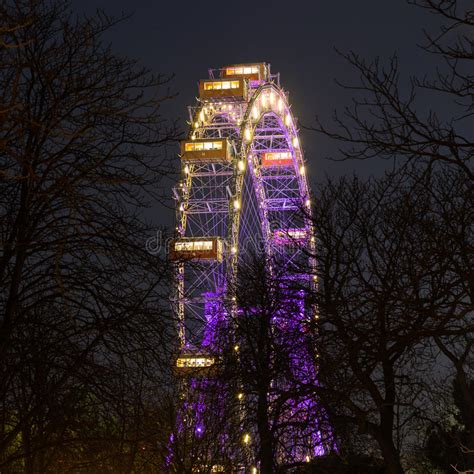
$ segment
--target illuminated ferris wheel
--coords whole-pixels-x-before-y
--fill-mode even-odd
[[[181,145],[182,178],[177,189],[177,237],[171,244],[171,258],[177,262],[175,310],[179,328],[179,337],[184,357],[188,348],[199,349],[205,340],[210,315],[217,304],[226,294],[228,282],[236,277],[238,258],[251,248],[262,244],[266,251],[284,253],[288,247],[288,257],[295,260],[295,251],[313,250],[314,242],[310,217],[311,205],[304,161],[295,119],[291,111],[287,94],[279,85],[279,75],[272,75],[266,63],[233,66],[209,71],[210,78],[200,81],[197,105],[189,107],[191,129],[188,138]],[[201,360],[194,361],[190,354],[189,360],[180,359],[179,364],[188,365],[207,363]],[[301,213],[301,207],[306,207],[307,213]]]
[[[269,255],[277,254],[285,259],[288,265],[306,258],[309,266],[313,265],[310,255],[314,255],[314,240],[311,222],[311,204],[304,160],[295,119],[288,101],[288,95],[280,86],[279,74],[271,74],[270,65],[262,63],[229,66],[216,70],[209,70],[209,78],[200,81],[198,102],[189,108],[190,130],[188,137],[181,143],[181,180],[175,190],[177,219],[176,236],[170,246],[170,257],[175,263],[176,273],[173,306],[178,327],[180,354],[176,362],[176,368],[191,378],[194,371],[210,368],[216,361],[213,333],[218,319],[237,309],[238,303],[227,305],[229,285],[238,279],[238,263],[249,252],[261,248]],[[298,278],[309,278],[308,273]]]

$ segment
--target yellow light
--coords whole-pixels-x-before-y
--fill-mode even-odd
[[[307,455],[305,459],[307,461],[305,462],[310,462],[310,457]]]
[[[184,205],[182,202],[180,205],[180,208],[179,208],[182,213],[184,210]]]
[[[310,199],[307,199],[305,202],[306,206],[309,207],[310,207],[311,203]]]
[[[257,106],[255,104],[252,110],[252,116],[255,120],[258,119],[259,115],[259,111]]]
[[[285,125],[288,127],[290,127],[291,123],[291,115],[288,113],[285,118]]]
[[[213,240],[206,241],[200,240],[189,240],[185,241],[179,241],[175,243],[175,251],[186,251],[190,252],[197,251],[211,251],[213,247]]]
[[[246,433],[243,438],[244,445],[245,444],[249,444],[250,442],[250,435],[247,433]]]
[[[184,169],[185,174],[189,174],[190,170],[188,165],[186,165]]]
[[[238,393],[237,398],[240,400],[242,400],[244,396],[243,393]]]
[[[273,106],[275,97],[273,91],[271,91],[269,95],[269,100],[271,106],[272,104]]]
[[[292,141],[293,146],[294,148],[298,147],[299,143],[298,138],[295,136]]]
[[[196,135],[194,132],[191,136],[191,139],[194,140],[196,139]]]
[[[231,249],[231,253],[234,254],[238,251],[237,250],[235,246],[234,245]]]
[[[252,137],[252,132],[250,128],[246,128],[244,132],[244,137],[246,141],[250,141]]]
[[[235,201],[234,199],[234,208],[235,210],[239,210],[240,208],[240,202],[237,198]]]
[[[239,345],[235,345],[234,347],[234,351],[237,352],[239,351]]]
[[[199,114],[199,117],[200,121],[204,121],[205,117],[204,112],[202,109]]]
[[[236,81],[221,81],[205,82],[204,85],[204,90],[219,90],[238,89],[239,87],[239,82],[238,80]]]
[[[278,103],[278,111],[281,113],[283,109],[283,102],[281,98],[279,98]]]
[[[252,470],[252,474],[257,474],[258,472],[256,467],[253,467]]]
[[[246,166],[245,163],[245,161],[241,160],[238,163],[238,168],[240,171],[244,171]]]
[[[176,362],[176,366],[180,368],[195,368],[208,367],[213,366],[215,362],[214,358],[204,357],[179,357]]]
[[[306,166],[302,165],[300,167],[300,174],[303,175],[305,174],[305,167]]]
[[[267,97],[265,93],[263,93],[261,97],[261,104],[264,109],[267,105]]]
[[[199,123],[197,120],[194,124],[194,127],[197,128],[199,127]]]

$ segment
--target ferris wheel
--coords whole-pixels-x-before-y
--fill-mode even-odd
[[[268,252],[288,253],[288,258],[295,259],[295,249],[313,255],[314,239],[311,222],[311,204],[305,166],[296,123],[288,101],[288,94],[279,86],[279,75],[272,75],[268,64],[261,63],[226,67],[209,71],[210,78],[200,81],[197,105],[189,107],[191,128],[188,139],[181,143],[182,176],[177,191],[177,238],[171,243],[170,256],[176,263],[176,288],[174,306],[178,323],[180,343],[184,356],[187,348],[199,348],[204,342],[210,313],[218,302],[225,297],[228,283],[237,277],[237,261],[249,250],[262,246]],[[190,358],[179,363],[191,366],[199,362]]]
[[[177,220],[176,235],[170,246],[170,258],[175,262],[176,274],[173,307],[178,327],[180,354],[176,362],[176,368],[191,378],[196,370],[212,369],[216,359],[213,337],[217,320],[232,311],[237,311],[238,301],[227,307],[229,284],[238,280],[239,261],[251,252],[262,250],[268,255],[278,254],[288,265],[306,258],[309,271],[305,274],[296,274],[295,278],[311,279],[315,241],[311,220],[311,202],[305,163],[298,133],[297,123],[288,100],[288,95],[280,85],[280,74],[271,74],[270,65],[265,63],[242,64],[209,71],[209,78],[199,82],[199,95],[195,105],[189,107],[190,130],[187,139],[181,143],[181,178],[175,190]]]

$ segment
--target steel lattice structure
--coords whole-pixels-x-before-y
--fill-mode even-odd
[[[190,133],[182,145],[181,156],[182,169],[181,180],[175,190],[177,217],[176,239],[172,243],[171,254],[176,266],[175,295],[172,303],[177,323],[181,353],[177,366],[186,370],[211,366],[214,362],[213,333],[217,320],[238,311],[238,302],[228,300],[228,288],[238,277],[238,261],[250,249],[263,248],[268,255],[277,254],[284,259],[288,267],[303,260],[310,270],[314,263],[309,255],[314,255],[314,239],[311,218],[311,201],[296,121],[291,110],[287,94],[280,86],[279,75],[271,75],[268,63],[231,66],[216,70],[209,70],[209,79],[200,82],[200,96],[194,106],[189,107]],[[187,390],[199,391],[202,380],[193,380],[190,375],[186,383]],[[293,278],[312,280],[310,271],[303,275],[295,273]],[[198,419],[203,409],[197,401],[193,408]],[[186,395],[184,390],[183,401],[186,405]]]

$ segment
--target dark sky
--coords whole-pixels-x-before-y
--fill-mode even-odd
[[[117,51],[140,60],[153,71],[176,75],[171,87],[180,94],[166,113],[186,121],[187,114],[186,106],[194,103],[198,79],[207,77],[207,68],[236,63],[265,61],[271,63],[272,73],[281,72],[281,84],[289,93],[294,112],[302,124],[311,125],[317,113],[326,123],[330,121],[333,109],[342,109],[350,100],[350,94],[337,87],[333,80],[349,81],[355,77],[354,72],[334,51],[335,47],[343,51],[353,50],[370,59],[376,56],[387,58],[396,51],[399,55],[402,75],[407,79],[410,74],[422,74],[432,66],[429,59],[415,45],[423,41],[422,28],[435,29],[437,20],[432,15],[401,0],[249,1],[224,0],[218,1],[103,0],[73,0],[72,5],[76,11],[91,13],[98,7],[113,15],[123,12],[133,13],[133,17],[111,31],[109,38]],[[355,170],[364,175],[377,174],[386,164],[375,161],[359,163],[335,163],[324,159],[329,155],[337,155],[337,148],[325,138],[311,132],[303,132],[302,141],[312,180],[322,180],[325,174],[335,176]]]

